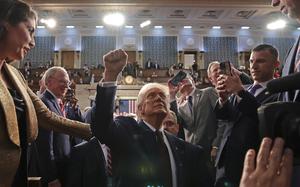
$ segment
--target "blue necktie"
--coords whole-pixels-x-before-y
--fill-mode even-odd
[[[256,91],[260,88],[261,88],[263,87],[259,84],[255,84],[254,86],[253,84],[249,91],[252,95],[255,95]]]

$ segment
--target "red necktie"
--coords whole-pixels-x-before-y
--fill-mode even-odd
[[[63,100],[59,100],[59,105],[61,112],[63,115],[63,117],[67,117],[66,116],[64,105],[62,101]]]

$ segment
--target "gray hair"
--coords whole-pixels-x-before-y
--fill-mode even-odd
[[[207,75],[209,76],[211,72],[209,71],[211,71],[211,67],[216,64],[219,65],[220,65],[220,62],[216,61],[213,61],[209,63],[207,70]]]
[[[137,110],[136,112],[139,119],[141,119],[141,114],[139,110],[139,106],[142,105],[145,99],[145,97],[149,90],[154,89],[152,88],[157,88],[161,90],[162,90],[163,94],[164,92],[167,97],[167,101],[168,99],[167,103],[169,106],[169,91],[167,86],[157,83],[149,83],[145,85],[144,85],[139,92],[138,95],[136,106]],[[168,108],[170,107],[168,106],[167,106]]]
[[[67,74],[68,75],[67,71],[62,67],[56,66],[52,66],[54,67],[49,68],[45,73],[43,77],[46,85],[49,81],[49,79],[50,79],[58,72],[63,72]]]

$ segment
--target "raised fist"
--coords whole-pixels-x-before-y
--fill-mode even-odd
[[[116,80],[118,75],[123,69],[126,65],[128,57],[128,56],[124,50],[120,49],[112,51],[111,51],[103,56],[104,66],[105,67],[104,76],[105,81],[114,81]]]

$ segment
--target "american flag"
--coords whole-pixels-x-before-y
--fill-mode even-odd
[[[119,101],[120,113],[131,113],[135,114],[136,112],[136,100],[134,99],[123,99]]]

